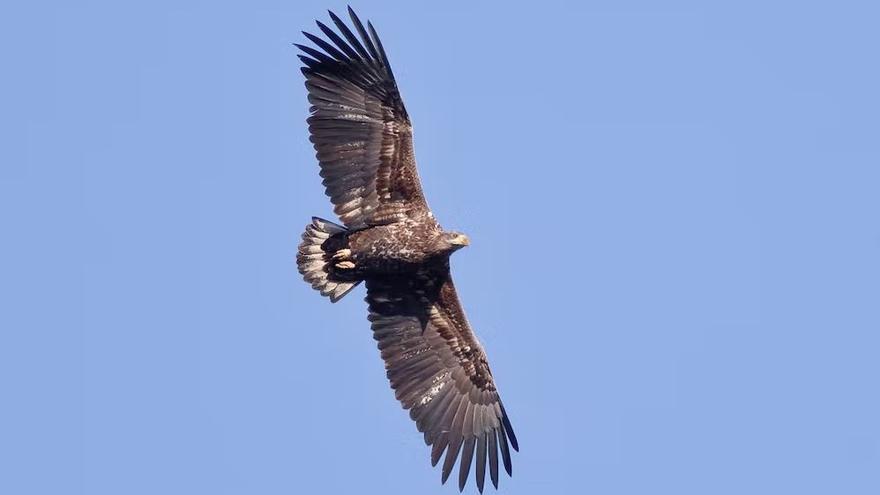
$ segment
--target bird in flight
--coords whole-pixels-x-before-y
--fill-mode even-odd
[[[444,484],[459,458],[459,489],[463,491],[473,462],[477,487],[483,491],[487,462],[492,483],[498,488],[499,458],[508,474],[512,474],[510,448],[518,451],[518,444],[489,367],[487,357],[465,317],[450,272],[450,255],[470,243],[466,235],[442,229],[427,205],[418,176],[413,147],[412,126],[382,44],[371,23],[365,27],[350,7],[348,11],[354,31],[331,11],[330,16],[338,32],[317,20],[317,25],[324,37],[303,33],[315,46],[298,45],[311,108],[307,121],[319,164],[323,185],[343,226],[314,216],[303,234],[297,257],[298,269],[306,281],[334,303],[363,281],[366,287],[370,323],[395,394],[431,447],[431,464],[435,466],[445,454],[441,477]]]

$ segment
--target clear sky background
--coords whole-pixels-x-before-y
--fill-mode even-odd
[[[453,273],[466,310],[487,351],[521,444],[512,479],[501,479],[503,493],[674,494],[880,494],[880,88],[878,12],[875,2],[646,2],[364,2],[353,5],[380,30],[414,123],[417,157],[430,204],[445,226],[469,233],[473,245],[453,256]],[[389,389],[369,328],[361,288],[334,306],[302,282],[293,261],[300,234],[312,214],[332,218],[304,123],[308,106],[293,43],[328,9],[345,10],[340,2],[84,2],[6,3],[0,10],[0,225],[3,234],[0,261],[0,492],[7,494],[157,494],[456,493],[429,464],[429,451]]]

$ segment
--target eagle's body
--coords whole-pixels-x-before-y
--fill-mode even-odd
[[[419,266],[438,256],[448,256],[449,252],[438,246],[437,240],[441,238],[443,231],[436,221],[420,218],[406,220],[388,225],[374,226],[364,230],[354,232],[348,236],[353,260],[358,267],[362,267],[364,275],[379,275],[385,273],[398,273],[416,270]]]
[[[482,492],[487,463],[493,484],[497,487],[499,454],[507,473],[511,473],[510,447],[519,448],[483,351],[465,317],[450,274],[450,254],[468,244],[467,236],[443,230],[426,204],[416,169],[412,140],[412,127],[381,42],[370,24],[369,34],[355,14],[348,9],[359,38],[331,11],[339,35],[318,21],[318,26],[330,41],[305,33],[322,51],[297,44],[307,55],[302,57],[312,115],[307,119],[327,192],[344,226],[314,217],[304,234],[297,258],[298,266],[306,281],[334,302],[365,281],[370,322],[395,394],[432,447],[431,460],[435,465],[446,451],[442,474],[444,483],[461,453],[458,487],[463,488],[474,460],[477,485]]]

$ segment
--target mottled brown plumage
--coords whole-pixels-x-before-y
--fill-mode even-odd
[[[412,139],[412,127],[382,44],[370,23],[366,28],[349,8],[355,32],[331,12],[338,33],[318,21],[318,26],[327,39],[304,33],[318,48],[299,45],[311,110],[308,125],[319,163],[324,186],[344,227],[315,217],[306,228],[296,261],[306,281],[334,302],[365,281],[371,326],[395,394],[431,447],[431,461],[434,466],[446,453],[441,475],[444,483],[460,458],[459,489],[464,489],[474,457],[477,488],[483,491],[487,462],[492,482],[497,489],[499,450],[506,472],[512,474],[509,447],[519,448],[500,398],[484,351],[467,322],[450,275],[449,255],[469,243],[465,235],[443,230],[427,206],[416,169]]]

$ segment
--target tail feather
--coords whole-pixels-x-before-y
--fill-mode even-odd
[[[338,301],[360,283],[360,280],[342,280],[335,278],[331,271],[332,257],[336,250],[344,247],[344,243],[336,234],[347,232],[347,228],[314,216],[302,236],[303,240],[298,249],[297,261],[298,269],[308,283],[323,295],[329,297],[332,302]]]

